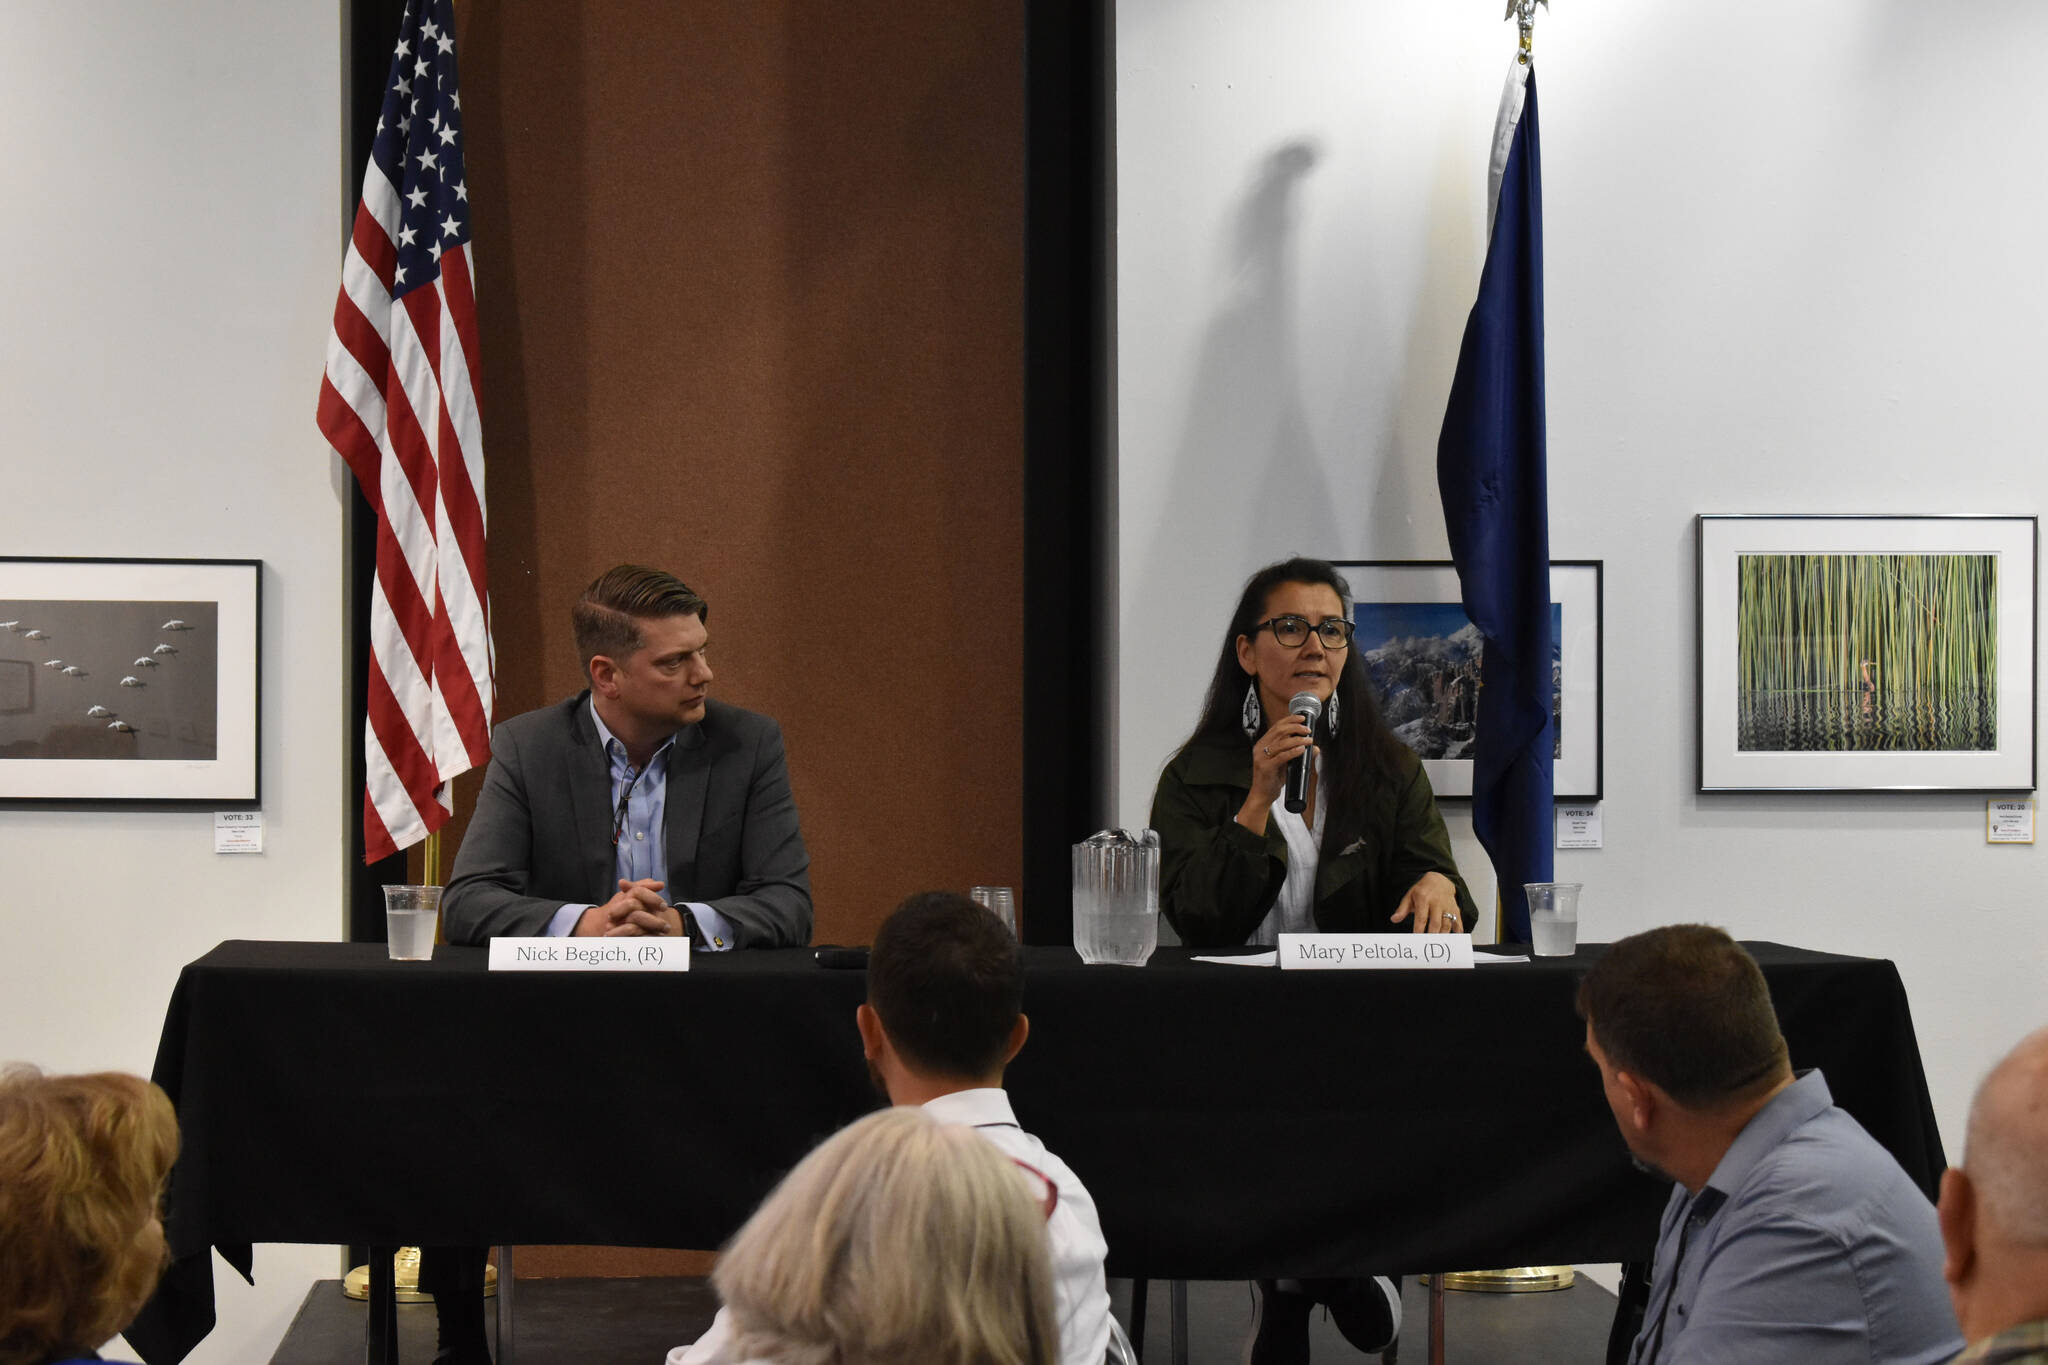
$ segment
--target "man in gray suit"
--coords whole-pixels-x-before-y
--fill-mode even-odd
[[[658,570],[623,564],[604,573],[585,590],[572,612],[575,639],[590,687],[572,699],[507,720],[493,732],[493,756],[443,900],[444,932],[451,943],[480,944],[495,936],[687,935],[699,951],[803,945],[813,928],[808,863],[790,788],[779,726],[764,716],[709,700],[707,603],[678,579]],[[420,1287],[436,1297],[440,1365],[490,1365],[482,1305],[484,1249],[423,1247]]]
[[[622,564],[588,586],[572,612],[576,644],[591,687],[575,698],[505,721],[493,733],[493,756],[444,899],[445,934],[453,943],[481,943],[495,936],[687,935],[702,950],[803,945],[813,926],[807,858],[792,797],[779,728],[772,719],[709,699],[708,608],[703,598],[666,572]]]

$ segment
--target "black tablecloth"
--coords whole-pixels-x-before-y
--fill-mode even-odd
[[[380,944],[228,942],[184,969],[169,1011],[154,1076],[178,1104],[183,1140],[166,1219],[176,1265],[129,1339],[152,1362],[175,1360],[212,1325],[211,1246],[246,1273],[253,1241],[404,1244],[582,1243],[706,1248],[727,1239],[784,1171],[822,1137],[875,1105],[852,1016],[865,991],[862,972],[820,969],[806,950],[698,956],[688,974],[487,973],[484,949],[438,948],[431,963],[391,963]],[[1070,949],[1027,949],[1030,1042],[1007,1078],[1021,1120],[1072,1166],[1098,1199],[1114,1275],[1221,1278],[1646,1258],[1666,1189],[1629,1167],[1571,1007],[1577,977],[1601,949],[1589,944],[1576,958],[1489,965],[1467,972],[1289,972],[1199,963],[1166,948],[1143,970],[1082,966]],[[1891,963],[1756,943],[1797,1067],[1821,1066],[1836,1096],[1932,1194],[1944,1162],[1902,985]]]

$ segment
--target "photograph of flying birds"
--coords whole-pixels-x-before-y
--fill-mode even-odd
[[[0,716],[0,759],[107,759],[213,761],[218,757],[218,606],[215,602],[0,599],[0,662],[17,681]],[[32,665],[25,676],[17,665]]]

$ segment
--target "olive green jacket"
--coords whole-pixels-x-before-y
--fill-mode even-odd
[[[1161,842],[1161,910],[1186,945],[1205,948],[1244,944],[1272,909],[1286,876],[1287,848],[1270,819],[1262,837],[1236,823],[1235,817],[1251,790],[1252,764],[1247,742],[1210,735],[1192,739],[1166,767],[1156,788],[1150,821]],[[1469,892],[1456,867],[1445,828],[1420,761],[1404,748],[1400,752],[1398,781],[1368,796],[1361,837],[1342,850],[1323,849],[1317,871],[1313,911],[1316,927],[1323,932],[1411,932],[1410,922],[1393,923],[1390,918],[1414,883],[1426,872],[1439,871],[1453,882],[1464,925],[1472,926],[1478,918]]]

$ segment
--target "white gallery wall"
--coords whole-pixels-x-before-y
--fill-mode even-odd
[[[1945,1142],[1958,1155],[1968,1093],[1993,1056],[2048,1017],[2048,848],[1985,845],[1982,796],[1701,796],[1696,793],[1693,517],[1697,512],[2039,512],[2048,498],[2042,389],[2048,375],[2048,276],[2034,62],[2048,46],[2048,6],[2024,0],[1934,6],[1905,0],[1736,0],[1706,9],[1664,0],[1562,0],[1537,14],[1546,263],[1551,536],[1554,557],[1605,560],[1605,849],[1558,854],[1558,875],[1586,883],[1581,936],[1604,941],[1658,923],[1705,919],[1742,936],[1895,959],[1907,984]],[[1160,766],[1191,728],[1235,595],[1251,569],[1291,552],[1352,559],[1447,558],[1434,445],[1484,250],[1486,153],[1515,27],[1479,0],[1122,0],[1116,5],[1117,818],[1142,822]],[[1446,805],[1461,865],[1489,908],[1494,882],[1462,802]]]
[[[338,273],[341,201],[341,14],[338,4],[253,5],[201,0],[166,6],[149,0],[13,0],[0,7],[0,123],[11,155],[11,195],[0,221],[0,323],[0,555],[213,557],[262,559],[262,785],[266,848],[261,856],[215,856],[210,811],[0,810],[0,1061],[29,1061],[53,1070],[122,1069],[148,1074],[179,967],[225,938],[340,938],[345,863],[342,485],[312,419]],[[337,1274],[334,1248],[260,1247],[254,1290],[216,1261],[221,1326],[189,1359],[202,1365],[267,1359],[312,1279]]]

